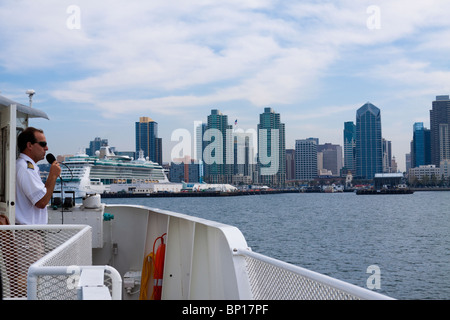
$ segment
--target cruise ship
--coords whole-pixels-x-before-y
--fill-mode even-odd
[[[134,160],[127,156],[115,155],[108,146],[102,146],[95,156],[89,156],[83,153],[79,153],[72,157],[67,158],[61,165],[62,170],[61,175],[55,187],[55,191],[60,191],[61,189],[74,193],[76,198],[82,198],[89,194],[101,194],[106,192],[110,192],[112,185],[120,184],[129,187],[129,186],[152,183],[168,183],[169,181],[165,172],[162,166],[145,158],[141,150],[138,159]]]

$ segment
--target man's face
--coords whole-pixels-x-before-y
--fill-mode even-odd
[[[36,131],[34,134],[36,139],[36,143],[33,144],[29,143],[28,145],[30,153],[29,155],[33,160],[33,161],[37,163],[39,161],[44,159],[45,157],[46,152],[48,148],[46,144],[46,139],[44,134],[40,132]],[[45,142],[45,146],[44,147],[40,144],[44,144]]]

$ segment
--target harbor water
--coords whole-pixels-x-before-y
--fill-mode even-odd
[[[450,191],[437,192],[416,192],[410,195],[357,195],[353,193],[294,193],[229,197],[131,198],[104,199],[104,203],[122,203],[142,205],[191,215],[235,226],[240,229],[253,251],[303,267],[399,299],[450,299]],[[378,276],[374,282],[373,275]]]

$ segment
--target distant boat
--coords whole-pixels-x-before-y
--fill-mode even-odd
[[[379,195],[398,194],[412,194],[415,192],[408,188],[398,188],[396,189],[360,189],[356,190],[356,194],[359,195]]]

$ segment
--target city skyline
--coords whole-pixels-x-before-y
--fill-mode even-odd
[[[184,161],[181,159],[191,159],[197,163],[198,154],[202,157],[204,162],[214,163],[219,160],[215,156],[205,161],[205,151],[208,157],[211,151],[214,153],[218,150],[221,154],[220,158],[223,163],[236,164],[244,164],[237,159],[243,155],[237,152],[236,148],[230,155],[226,150],[226,146],[230,143],[227,139],[236,141],[236,137],[240,135],[244,137],[257,140],[258,135],[257,133],[262,127],[257,123],[256,128],[251,128],[244,132],[240,127],[236,131],[237,118],[234,122],[234,126],[228,123],[228,115],[224,114],[219,109],[211,109],[211,114],[207,116],[206,122],[198,121],[194,124],[194,129],[192,133],[182,129],[182,134],[174,139],[180,143],[171,150],[171,157],[166,161],[159,162],[152,159],[146,153],[140,146],[140,128],[143,124],[145,129],[142,136],[149,136],[149,134],[154,136],[151,140],[156,139],[150,147],[155,152],[161,154],[161,148],[164,149],[164,141],[158,137],[157,131],[157,122],[146,116],[140,116],[138,122],[134,122],[135,126],[135,139],[134,146],[127,149],[117,149],[115,146],[108,143],[109,138],[96,137],[88,142],[89,147],[83,148],[79,148],[78,152],[84,152],[89,155],[94,155],[95,151],[91,150],[95,146],[99,151],[99,146],[108,146],[117,152],[124,154],[129,154],[134,153],[137,159],[139,153],[138,149],[144,152],[144,156],[155,162],[162,164],[168,164],[175,162]],[[368,102],[355,111],[356,117],[356,121],[347,121],[343,123],[342,134],[343,143],[334,145],[341,148],[341,152],[342,168],[349,171],[358,176],[357,169],[357,142],[357,128],[358,116],[363,108],[366,112],[367,109],[372,110],[369,114],[376,113],[378,131],[383,126],[380,117],[381,110],[369,102]],[[392,155],[391,146],[391,141],[385,139],[379,131],[380,136],[377,139],[376,145],[380,147],[376,153],[380,153],[379,163],[376,170],[372,172],[370,176],[378,172],[387,172],[390,168],[390,163],[385,164],[384,159],[380,159],[389,153],[389,160],[396,157]],[[418,130],[430,130],[425,128],[422,122],[417,122],[413,124],[411,134],[410,149],[408,153],[412,167],[431,163],[431,161],[424,163],[415,163],[414,155],[417,151],[415,145],[416,136]],[[323,141],[318,138],[295,138],[295,147],[291,148],[285,147],[284,157],[289,150],[295,151],[299,141],[313,141],[315,145],[324,147],[328,145],[333,146],[331,142]],[[280,122],[281,116],[278,112],[277,114],[272,108],[268,107],[259,116],[261,122],[263,114],[275,114],[277,118],[268,118],[267,123]],[[254,158],[251,163],[257,164],[258,160],[258,148],[262,146],[258,142],[254,141],[250,144],[255,153]],[[223,141],[219,146],[214,143],[215,135],[211,130],[219,130]],[[353,153],[354,168],[345,165],[345,160],[349,161],[350,153]],[[351,124],[353,132],[353,141],[347,141],[349,132],[348,133]],[[449,103],[448,96],[437,96],[436,99]],[[270,146],[270,139],[267,139],[267,144],[262,143],[263,151],[267,153],[267,147]],[[210,121],[210,117],[216,117],[223,118],[223,120],[216,120]],[[58,154],[58,156],[69,156],[74,154]],[[345,148],[349,149],[349,155],[345,155]],[[280,143],[280,153],[283,148],[284,143]],[[425,148],[425,143],[421,140],[422,148]],[[430,145],[428,145],[428,152],[432,151]],[[281,123],[282,127],[285,132],[284,123]],[[270,127],[262,129],[270,131]],[[176,150],[176,156],[174,156],[174,150]],[[265,134],[270,138],[270,134]],[[186,146],[186,141],[190,141]],[[237,158],[237,154],[241,155]],[[234,156],[234,160],[230,158]],[[333,172],[335,176],[337,172]],[[211,121],[213,125],[209,124]]]
[[[258,114],[266,107],[276,109],[286,127],[286,148],[294,149],[296,140],[314,136],[324,142],[343,145],[343,122],[354,121],[355,110],[369,100],[383,111],[383,138],[392,142],[392,150],[401,171],[405,171],[405,154],[409,153],[413,124],[419,122],[430,128],[429,114],[435,96],[450,94],[450,72],[446,63],[450,47],[445,41],[450,33],[450,23],[445,14],[450,7],[448,1],[417,3],[401,0],[395,2],[351,1],[344,0],[331,2],[266,0],[246,2],[201,2],[127,1],[126,5],[116,2],[80,0],[76,2],[50,0],[45,2],[4,2],[0,4],[0,38],[4,46],[0,58],[0,95],[28,105],[27,89],[34,89],[33,105],[48,114],[50,120],[32,120],[29,124],[44,129],[49,143],[49,152],[56,154],[74,154],[95,137],[104,137],[119,150],[133,150],[135,132],[129,125],[141,116],[148,116],[159,123],[158,133],[163,142],[163,161],[169,161],[172,147],[171,135],[174,130],[186,129],[194,133],[194,121],[203,121],[210,109],[219,109],[245,131],[256,126]]]

